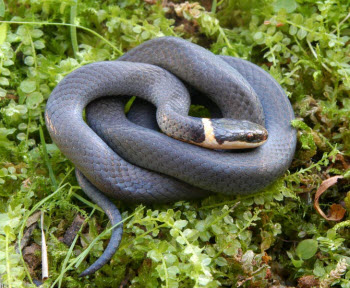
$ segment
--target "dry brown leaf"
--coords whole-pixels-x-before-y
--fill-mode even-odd
[[[28,218],[26,223],[26,227],[28,227],[37,222],[40,217],[41,213],[41,211],[37,211],[37,212],[33,214]]]
[[[329,218],[327,219],[333,221],[337,221],[342,220],[346,212],[346,209],[343,208],[342,205],[338,204],[332,204],[329,211],[327,217]]]
[[[26,247],[30,241],[32,235],[34,231],[37,226],[37,223],[34,223],[34,224],[27,228],[24,233],[20,243],[20,247],[21,251],[24,247]],[[16,245],[16,252],[19,253],[18,244],[17,242]]]
[[[302,276],[302,277],[298,279],[298,288],[305,288],[318,287],[319,285],[319,280],[314,277],[316,276],[310,275],[305,275],[307,276]]]
[[[31,274],[34,274],[34,270],[39,266],[41,260],[40,255],[40,251],[41,249],[39,245],[35,243],[34,243],[29,246],[25,247],[23,250],[23,257],[27,264]]]
[[[67,246],[69,246],[73,243],[74,239],[79,231],[82,225],[84,224],[85,218],[78,214],[77,214],[73,221],[73,222],[69,228],[67,230],[64,236],[63,241]]]
[[[329,211],[329,215],[327,216],[322,210],[319,205],[319,199],[324,192],[330,187],[334,185],[338,182],[338,180],[343,178],[343,176],[335,176],[323,181],[317,191],[315,197],[314,206],[317,211],[321,216],[327,220],[332,221],[339,221],[344,217],[346,210],[339,204],[332,204]]]
[[[273,259],[265,252],[263,256],[262,257],[262,262],[266,264],[269,264],[267,263]]]
[[[147,3],[153,5],[157,3],[157,0],[143,0]]]

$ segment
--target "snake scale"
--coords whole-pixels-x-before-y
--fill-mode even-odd
[[[292,160],[296,144],[296,133],[289,123],[295,118],[289,100],[280,86],[266,71],[247,61],[229,56],[217,56],[205,49],[182,39],[173,37],[161,37],[146,42],[131,50],[116,61],[97,62],[82,67],[67,75],[52,92],[46,106],[45,120],[52,139],[67,158],[75,164],[78,182],[89,197],[105,210],[113,226],[122,220],[118,210],[106,196],[132,202],[152,203],[167,202],[205,197],[211,193],[221,193],[232,195],[253,193],[262,189],[271,183],[287,170]],[[264,126],[268,132],[268,140],[259,148],[231,151],[212,150],[174,139],[158,131],[158,126],[167,134],[185,140],[190,137],[196,142],[202,142],[208,138],[205,121],[187,116],[192,97],[188,91],[194,91],[198,99],[210,98],[225,119],[246,120]],[[103,255],[80,276],[91,274],[108,262],[118,247],[123,232],[120,224],[113,232],[111,239]],[[137,96],[155,106],[139,103],[134,104],[127,118],[124,112],[125,97]],[[83,118],[83,112],[86,107],[87,124]],[[213,126],[212,132],[219,129]],[[198,131],[206,132],[204,136]]]

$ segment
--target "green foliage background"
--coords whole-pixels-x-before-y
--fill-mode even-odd
[[[10,0],[0,3],[0,133],[0,281],[10,287],[34,287],[31,280],[40,278],[40,267],[29,271],[15,246],[22,236],[28,217],[38,210],[45,211],[45,229],[49,254],[50,278],[45,281],[44,287],[119,287],[161,287],[264,287],[276,285],[296,286],[307,274],[327,288],[331,284],[350,288],[350,272],[346,269],[350,263],[349,216],[336,225],[321,218],[312,207],[312,196],[322,180],[334,175],[343,175],[346,179],[330,189],[322,200],[324,211],[333,203],[341,203],[350,210],[349,178],[350,134],[350,64],[350,6],[348,0],[251,0],[229,0],[182,3],[152,0],[108,0],[104,1],[84,0]],[[261,193],[242,197],[214,196],[197,202],[180,202],[170,205],[145,207],[116,203],[123,213],[125,231],[121,246],[111,262],[91,277],[81,279],[77,276],[100,256],[110,236],[108,220],[98,207],[89,202],[76,183],[72,165],[52,143],[44,125],[43,116],[46,101],[52,90],[63,77],[75,69],[91,62],[116,59],[124,52],[150,39],[166,35],[179,36],[206,47],[215,53],[248,59],[269,71],[285,89],[293,105],[297,118],[293,124],[298,130],[298,149],[292,166],[285,176]],[[68,248],[60,239],[78,212],[86,217],[87,227],[81,231],[81,237]],[[30,241],[41,244],[40,229],[36,228]],[[106,228],[105,233],[97,237]]]

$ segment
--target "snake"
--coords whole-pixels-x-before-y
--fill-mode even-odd
[[[79,276],[92,274],[108,262],[117,250],[121,240],[123,231],[121,214],[108,197],[128,202],[149,203],[163,203],[191,199],[200,199],[214,193],[229,195],[246,195],[261,191],[285,173],[292,161],[296,146],[296,131],[291,125],[294,113],[288,97],[276,80],[266,71],[249,61],[229,56],[219,56],[200,46],[178,37],[159,37],[145,42],[127,52],[116,60],[90,63],[75,70],[63,78],[53,90],[47,102],[45,113],[46,126],[53,141],[67,158],[75,165],[77,181],[88,197],[105,211],[113,227],[111,239],[101,257],[83,272]],[[192,98],[195,103],[209,103],[212,118],[203,118],[188,116]],[[132,95],[138,98],[125,115],[125,105]]]

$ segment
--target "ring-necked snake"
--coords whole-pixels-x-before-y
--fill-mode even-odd
[[[113,225],[121,221],[119,211],[100,191],[111,197],[133,202],[166,202],[203,197],[211,193],[238,194],[253,193],[266,187],[287,170],[294,154],[296,143],[296,133],[290,122],[295,117],[289,100],[280,86],[266,71],[247,61],[227,56],[217,56],[203,48],[179,38],[163,37],[148,41],[130,51],[116,61],[98,62],[81,67],[65,77],[53,91],[47,103],[45,119],[50,135],[58,147],[74,164],[78,181],[87,195],[105,210]],[[188,116],[191,100],[189,90],[199,102],[208,98],[225,119],[202,119]],[[121,225],[114,229],[111,240],[104,253],[93,265],[83,272],[82,276],[91,274],[108,262],[116,250],[121,239],[122,229]],[[140,102],[133,105],[127,119],[124,112],[125,96],[137,96],[153,104],[154,106]],[[244,148],[245,142],[251,147],[265,143],[258,148],[223,151],[219,149],[231,141],[236,142],[236,148]],[[214,150],[196,146],[213,142],[217,145]],[[89,127],[83,119],[83,111],[87,107],[86,116]],[[158,125],[165,134],[158,132]],[[235,132],[229,130],[237,125]],[[181,140],[173,139],[165,133]]]

